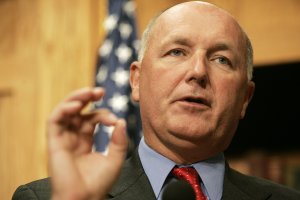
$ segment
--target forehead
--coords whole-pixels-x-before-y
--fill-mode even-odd
[[[182,37],[186,37],[192,40],[196,40],[201,39],[204,43],[208,38],[210,42],[215,40],[217,42],[217,40],[224,41],[231,43],[236,46],[236,48],[240,49],[243,42],[243,35],[242,31],[240,27],[233,17],[225,11],[219,8],[209,4],[200,3],[196,2],[189,2],[187,3],[179,4],[167,10],[158,17],[152,29],[149,40],[154,39],[155,42],[162,41],[178,36]]]

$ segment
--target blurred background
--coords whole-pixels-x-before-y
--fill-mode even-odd
[[[37,179],[47,177],[46,124],[47,118],[53,107],[71,91],[86,86],[91,86],[95,85],[100,46],[105,39],[107,32],[103,25],[108,14],[109,0],[32,0],[28,1],[20,0],[0,0],[0,181],[0,199],[9,199],[18,185]],[[300,143],[297,136],[299,132],[299,101],[300,47],[300,0],[288,0],[284,1],[276,0],[214,0],[208,1],[228,10],[239,22],[249,36],[254,46],[254,80],[256,84],[256,92],[250,105],[246,117],[242,120],[232,144],[226,152],[231,166],[244,173],[263,177],[288,186],[300,190]],[[134,18],[136,23],[137,38],[139,38],[148,21],[157,13],[162,10],[182,1],[176,0],[152,1],[135,0]]]

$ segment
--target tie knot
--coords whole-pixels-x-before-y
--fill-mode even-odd
[[[206,198],[201,189],[201,187],[199,181],[199,177],[197,171],[192,167],[181,167],[183,168],[174,167],[172,171],[173,176],[181,180],[184,180],[188,182],[192,187],[194,191],[196,196],[196,200],[206,200]]]
[[[172,170],[172,173],[176,178],[187,181],[188,183],[192,185],[200,183],[199,182],[198,178],[198,174],[197,171],[192,167],[184,167],[180,168],[176,167]]]

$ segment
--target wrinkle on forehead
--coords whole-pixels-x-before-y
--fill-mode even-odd
[[[189,13],[193,12],[198,14],[199,17],[212,17],[210,16],[218,17],[225,22],[226,22],[237,29],[241,32],[243,32],[242,29],[238,23],[232,15],[228,12],[212,4],[206,2],[196,1],[192,1],[190,2],[185,2],[174,6],[168,9],[163,12],[158,16],[154,26],[159,25],[161,20],[162,21],[167,20],[167,22],[171,23],[171,20],[181,20],[185,13]],[[197,24],[197,21],[192,22]]]
[[[232,31],[236,33],[235,35],[239,37],[236,38],[236,44],[239,50],[244,51],[246,50],[246,45],[244,32],[238,23],[231,14],[224,10],[212,4],[206,2],[194,1],[189,2],[185,2],[174,6],[166,10],[158,16],[155,21],[149,36],[149,40],[154,42],[149,42],[149,46],[151,46],[151,43],[161,41],[160,35],[165,32],[166,33],[176,32],[176,27],[172,29],[172,21],[177,24],[181,22],[182,25],[187,26],[193,26],[193,24],[197,23],[197,19],[201,18],[206,20],[202,20],[201,24],[202,23],[212,23],[218,21],[224,23],[224,29],[226,29],[226,32]],[[188,15],[191,13],[196,13],[192,15]],[[185,23],[190,21],[193,23]],[[208,31],[207,34],[211,34]],[[213,31],[213,29],[210,30]]]
[[[145,56],[149,50],[150,46],[154,45],[156,43],[161,42],[162,38],[160,38],[159,33],[165,32],[166,35],[169,32],[175,32],[174,28],[171,30],[163,30],[168,27],[174,23],[179,21],[186,13],[183,13],[184,9],[188,12],[195,12],[198,18],[194,19],[191,23],[186,23],[186,25],[192,25],[197,23],[198,19],[207,16],[218,16],[223,22],[227,21],[227,30],[236,30],[238,34],[234,37],[237,39],[237,46],[240,52],[242,65],[247,68],[247,72],[248,80],[252,80],[253,62],[253,51],[251,42],[245,31],[243,29],[231,14],[225,10],[214,5],[206,2],[198,1],[191,1],[178,4],[163,11],[157,15],[151,20],[143,34],[141,43],[141,47],[139,51],[139,57],[138,59],[142,64]]]
[[[214,5],[207,2],[197,1],[189,1],[191,2],[186,2],[178,4],[167,9],[159,15],[157,17],[154,21],[150,32],[149,35],[151,38],[152,33],[158,31],[160,32],[164,25],[167,25],[164,23],[173,23],[171,22],[177,20],[175,21],[183,20],[182,18],[185,16],[184,13],[188,13],[193,12],[197,13],[199,17],[209,17],[213,16],[218,17],[232,27],[236,27],[234,28],[239,31],[243,36],[243,30],[233,16],[228,12]],[[197,21],[193,21],[192,23],[197,23]]]

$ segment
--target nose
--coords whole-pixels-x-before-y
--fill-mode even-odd
[[[208,81],[209,83],[208,70],[207,63],[205,55],[195,55],[191,58],[186,75],[186,82],[189,84],[197,84],[204,88],[207,87]]]

